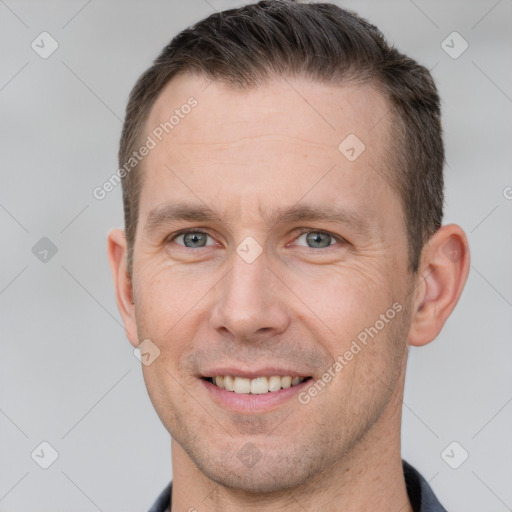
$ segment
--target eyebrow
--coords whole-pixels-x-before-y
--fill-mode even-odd
[[[370,227],[366,217],[351,209],[332,205],[317,206],[317,205],[297,204],[287,208],[276,208],[267,213],[259,209],[265,223],[271,228],[280,224],[303,221],[322,221],[346,225],[361,233],[368,233]],[[144,232],[152,232],[162,226],[170,225],[180,221],[199,222],[220,222],[222,218],[211,209],[201,204],[196,204],[172,202],[151,210],[147,216]]]
[[[144,227],[144,231],[151,232],[163,225],[171,224],[179,221],[202,222],[212,222],[220,220],[219,216],[212,210],[206,206],[181,203],[170,203],[163,206],[151,210],[147,216],[146,223]]]

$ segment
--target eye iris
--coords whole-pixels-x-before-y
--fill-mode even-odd
[[[206,234],[202,233],[186,233],[184,236],[184,244],[188,247],[203,247],[206,243]],[[190,243],[193,245],[188,245],[188,243]]]
[[[306,237],[307,243],[311,245],[316,248],[321,248],[330,246],[332,236],[326,233],[316,232],[309,232]],[[206,233],[196,232],[189,233],[185,233],[183,236],[183,241],[186,247],[204,247],[206,244]]]
[[[325,233],[313,232],[309,232],[306,237],[308,244],[313,244],[313,247],[326,247],[330,245],[330,241],[331,235],[329,235]],[[324,237],[323,243],[322,241],[322,237]],[[320,245],[315,245],[315,244],[319,244]]]

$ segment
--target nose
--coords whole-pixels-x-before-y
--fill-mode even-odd
[[[229,333],[234,339],[241,341],[255,341],[259,338],[270,338],[284,332],[290,324],[290,312],[286,300],[288,291],[286,287],[269,267],[263,253],[252,263],[245,262],[238,254],[234,254],[232,267],[225,277],[218,283],[216,299],[210,318],[211,327],[225,335]]]

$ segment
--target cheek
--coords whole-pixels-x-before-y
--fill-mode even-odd
[[[192,307],[197,296],[201,291],[204,278],[199,279],[189,271],[181,272],[178,265],[172,265],[163,257],[159,255],[139,265],[134,274],[134,291],[138,308],[140,321],[144,322],[147,318],[152,318],[152,330],[160,337],[164,332],[155,331],[155,328],[167,328],[183,316]]]
[[[315,275],[302,274],[293,287],[295,291],[312,310],[303,310],[304,316],[299,319],[300,323],[314,333],[318,341],[330,355],[332,364],[326,371],[337,376],[334,380],[334,388],[345,394],[354,387],[362,392],[376,391],[382,386],[382,381],[393,382],[399,369],[406,345],[404,341],[404,323],[405,313],[404,306],[398,299],[400,293],[389,274],[385,275],[376,264],[366,264],[337,269],[326,274],[317,271]]]
[[[170,265],[164,258],[156,257],[152,260],[140,265],[135,273],[134,286],[136,305],[135,309],[138,334],[140,340],[148,338],[160,348],[160,355],[155,364],[176,370],[178,364],[193,346],[200,320],[201,312],[208,299],[208,293],[219,279],[213,272],[203,272],[199,274],[178,265]]]
[[[316,265],[304,262],[294,265],[282,267],[279,278],[271,276],[265,292],[273,295],[292,316],[297,317],[319,334],[318,328],[323,324],[328,328],[326,332],[343,338],[357,334],[357,330],[378,319],[379,315],[392,305],[395,294],[391,289],[393,283],[389,273],[384,271],[377,257],[367,257],[362,261],[336,265]],[[166,258],[161,256],[142,261],[134,273],[134,288],[139,339],[147,337],[162,340],[176,339],[175,348],[189,335],[187,326],[191,327],[191,317],[197,327],[198,314],[204,316],[209,313],[205,309],[215,307],[208,295],[216,287],[216,300],[222,300],[222,282],[218,282],[224,271],[213,263],[210,267],[204,263],[195,268],[178,264],[170,265]]]
[[[292,288],[295,293],[311,309],[310,314],[321,320],[339,337],[343,339],[357,334],[357,330],[366,327],[369,322],[373,323],[378,319],[379,315],[391,307],[394,301],[393,297],[398,295],[398,291],[394,292],[392,288],[393,284],[388,276],[384,274],[377,264],[367,262],[363,264],[353,264],[335,267],[329,269],[321,268],[303,272],[294,276]]]

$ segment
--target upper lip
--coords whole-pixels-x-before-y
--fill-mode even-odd
[[[276,376],[285,377],[283,376],[298,377],[307,377],[311,376],[311,372],[297,370],[287,369],[283,367],[271,367],[269,366],[256,369],[244,370],[238,366],[237,368],[233,367],[218,367],[202,371],[200,377],[205,378],[230,375],[229,376],[252,379],[265,376],[267,377]]]

